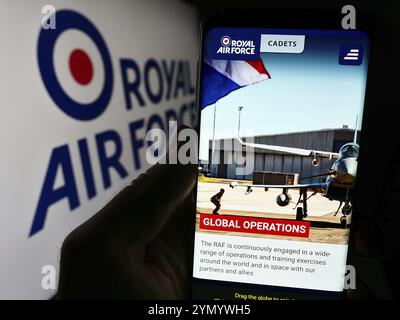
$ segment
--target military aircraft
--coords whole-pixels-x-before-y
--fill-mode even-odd
[[[255,185],[247,185],[231,182],[229,187],[234,188],[239,186],[246,188],[246,194],[251,193],[253,188],[264,188],[266,192],[270,188],[278,188],[283,190],[282,194],[278,195],[276,201],[279,206],[286,206],[290,203],[292,198],[288,191],[291,189],[299,189],[299,197],[295,207],[297,208],[296,215],[296,220],[302,220],[307,217],[308,206],[307,205],[307,200],[318,193],[331,200],[335,200],[340,202],[339,206],[334,216],[336,216],[343,204],[342,215],[340,218],[340,223],[345,229],[347,226],[347,217],[352,211],[352,204],[351,204],[356,176],[358,155],[359,155],[359,146],[356,142],[357,138],[357,130],[355,130],[354,138],[353,142],[344,144],[338,153],[303,149],[244,142],[238,136],[237,138],[240,144],[245,146],[298,155],[307,156],[313,156],[312,164],[316,167],[319,163],[318,157],[323,157],[332,159],[336,159],[331,168],[328,172],[308,177],[302,179],[327,176],[324,182],[304,184],[284,185],[269,185],[265,184]],[[312,191],[312,195],[308,196],[308,191]]]

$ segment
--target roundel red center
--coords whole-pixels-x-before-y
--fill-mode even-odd
[[[86,85],[90,83],[93,77],[94,70],[93,69],[93,65],[89,56],[83,50],[79,49],[75,49],[70,55],[69,60],[69,65],[71,73],[73,77],[78,83],[82,85]]]

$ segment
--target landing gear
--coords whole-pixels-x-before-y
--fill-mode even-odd
[[[304,214],[303,213],[303,209],[302,207],[298,207],[296,211],[296,220],[298,221],[302,221],[303,219]]]
[[[352,210],[352,207],[349,201],[346,201],[342,209],[342,215],[340,219],[340,223],[342,227],[343,228],[347,228],[347,216],[351,214]]]
[[[343,228],[347,228],[348,224],[348,220],[347,216],[348,216],[351,214],[352,210],[352,206],[349,199],[349,187],[346,192],[346,197],[344,205],[341,211],[342,213],[342,215],[340,219],[340,224],[342,227]],[[339,210],[342,203],[341,201],[340,203]]]
[[[308,216],[307,211],[307,199],[308,201],[307,194],[307,189],[300,189],[300,194],[298,202],[297,202],[296,206],[300,203],[304,204],[303,205],[299,207],[297,207],[296,212],[296,220],[300,221],[307,217]],[[313,196],[315,194],[314,192]]]
[[[352,207],[350,203],[348,202],[346,202],[342,210],[342,212],[344,216],[348,216],[352,211]]]
[[[342,216],[340,219],[340,223],[343,229],[344,227],[344,229],[347,228],[347,218],[346,216]]]

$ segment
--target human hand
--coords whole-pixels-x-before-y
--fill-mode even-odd
[[[192,250],[194,230],[194,217],[192,192],[196,179],[197,165],[163,165],[157,164],[141,175],[115,197],[99,212],[68,235],[63,244],[61,253],[59,285],[57,299],[179,299],[187,296],[191,279]]]

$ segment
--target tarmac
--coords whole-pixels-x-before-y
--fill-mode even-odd
[[[221,208],[219,212],[220,215],[234,215],[258,217],[295,220],[296,213],[295,204],[298,200],[299,190],[288,190],[292,197],[292,203],[284,207],[280,207],[276,202],[276,197],[283,191],[280,189],[270,189],[266,191],[262,188],[253,188],[251,194],[245,195],[246,188],[242,187],[230,188],[228,183],[199,182],[197,200],[197,213],[211,213],[215,206],[210,202],[210,198],[222,188],[226,190],[221,200]],[[340,223],[341,211],[335,216],[334,215],[339,205],[339,201],[332,201],[324,197],[318,193],[312,197],[307,201],[308,207],[308,217],[303,220],[310,222],[310,234],[309,238],[288,237],[286,236],[256,235],[259,237],[300,241],[306,241],[323,243],[342,244],[347,244],[349,231],[349,228],[345,229],[341,227]],[[219,233],[254,237],[255,234],[218,231],[206,231],[213,233]],[[350,223],[351,214],[348,218],[348,223]],[[198,222],[196,226],[198,231]]]

